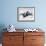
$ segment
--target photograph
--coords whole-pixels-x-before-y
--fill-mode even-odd
[[[27,22],[25,21],[29,22],[28,21],[30,22],[35,20],[35,8],[33,7],[18,7],[17,10],[17,20],[20,21],[24,22],[22,21]]]

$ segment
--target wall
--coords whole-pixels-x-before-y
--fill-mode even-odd
[[[17,28],[28,28],[31,27],[29,28],[33,27],[34,28],[39,27],[43,29],[44,29],[45,33],[46,31],[46,7],[45,3],[46,5],[46,0],[0,0],[0,28],[1,26],[0,30],[0,32],[3,26],[3,28],[9,26],[7,25],[12,24]],[[35,7],[35,22],[18,22],[17,19],[17,7]]]
[[[0,1],[1,3],[1,11],[0,20],[0,24],[4,24],[6,26],[10,24],[12,24],[17,28],[24,28],[35,27],[39,27],[39,25],[42,27],[46,28],[46,4],[45,6],[46,2],[45,0],[44,1],[42,0],[34,0],[36,1],[32,0],[2,0]],[[24,7],[22,6],[27,7],[35,7],[35,22],[18,22],[17,19],[17,7]]]

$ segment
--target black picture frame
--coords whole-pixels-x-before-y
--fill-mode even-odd
[[[17,10],[17,21],[20,22],[34,22],[35,20],[35,7],[18,7]]]

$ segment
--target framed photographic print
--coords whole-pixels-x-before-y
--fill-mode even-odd
[[[21,22],[28,22],[35,21],[35,8],[33,7],[18,7],[17,10],[17,20]]]

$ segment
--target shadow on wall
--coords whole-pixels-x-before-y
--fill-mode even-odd
[[[1,33],[7,31],[3,29],[6,28],[4,24],[0,24],[0,43],[2,43],[2,36],[4,35]]]

